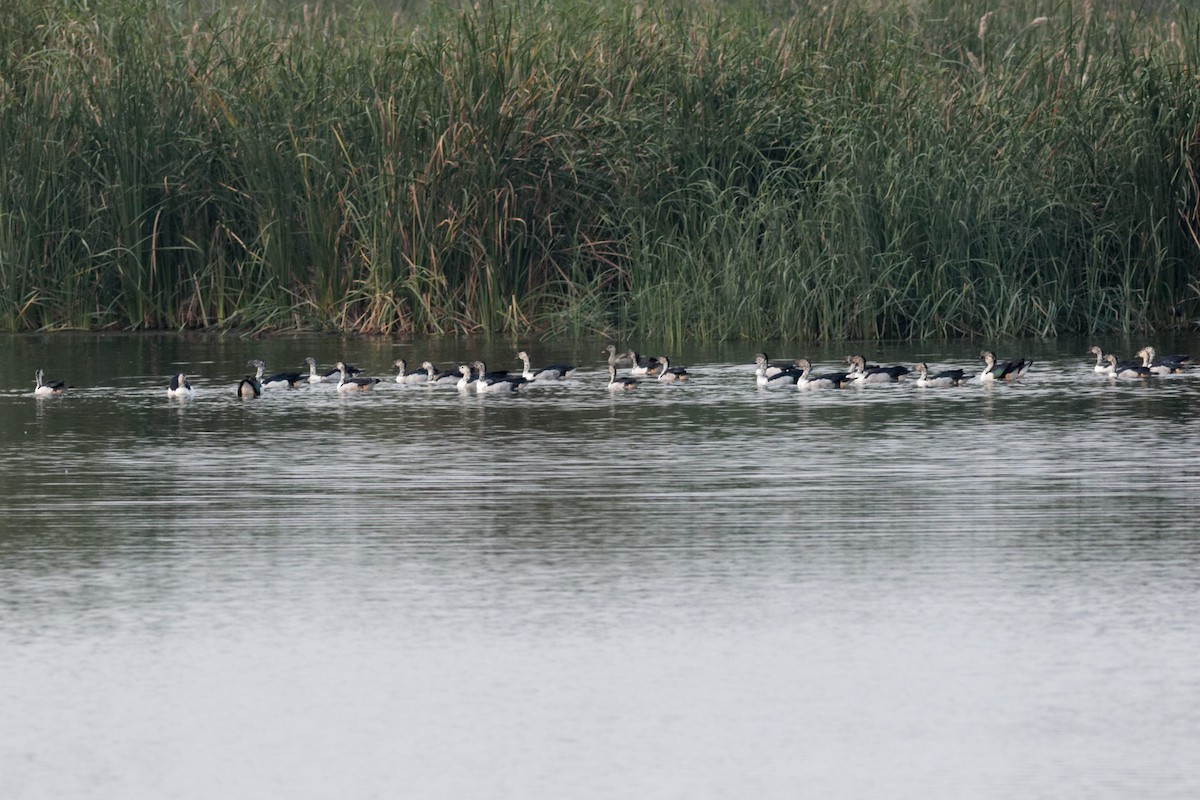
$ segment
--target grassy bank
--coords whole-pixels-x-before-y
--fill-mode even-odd
[[[556,0],[404,14],[341,7],[295,10],[217,3],[218,11],[148,0],[11,1],[0,14],[0,327],[17,330],[61,327],[331,329],[400,333],[617,331],[632,336],[773,339],[1055,334],[1158,329],[1200,318],[1200,25],[1180,8],[1160,5],[1152,16],[1085,3],[1010,3],[989,15],[954,3],[802,3],[793,7],[646,8]]]

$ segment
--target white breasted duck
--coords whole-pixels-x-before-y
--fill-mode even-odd
[[[477,379],[471,366],[465,365],[460,365],[458,371],[460,376],[455,383],[456,388],[460,391],[466,392],[475,389],[475,384]]]
[[[178,373],[171,377],[167,391],[168,398],[190,398],[194,396],[194,390],[187,380],[184,373]]]
[[[354,391],[367,391],[372,389],[381,380],[376,378],[350,377],[348,373],[348,366],[342,362],[338,362],[336,368],[339,374],[339,381],[337,387],[337,391],[341,392]]]
[[[1093,369],[1097,374],[1112,375],[1112,368],[1107,361],[1108,357],[1099,346],[1093,346],[1089,348],[1088,353],[1096,356],[1097,362]],[[1118,359],[1115,366],[1118,371],[1130,367],[1135,367],[1142,363],[1138,360],[1125,360],[1123,361]]]
[[[798,366],[798,362],[785,368],[781,368],[777,365],[770,365],[766,360],[765,355],[760,353],[755,356],[756,370],[756,384],[763,387],[774,388],[794,385],[801,375],[801,370]]]
[[[808,359],[800,359],[795,363],[801,374],[795,383],[798,390],[825,389],[838,389],[843,388],[853,380],[849,372],[831,372],[818,375],[812,375],[812,366]]]
[[[38,369],[35,374],[35,387],[34,394],[37,396],[47,396],[62,395],[66,393],[69,387],[62,381],[45,381],[44,376],[44,370]]]
[[[426,370],[427,376],[427,383],[436,386],[455,386],[459,378],[459,372],[458,368],[451,370],[438,370],[432,362],[428,361],[423,361],[421,367]]]
[[[867,363],[866,359],[860,355],[852,355],[847,357],[847,361],[850,365],[849,377],[856,382],[865,384],[880,383],[889,383],[896,382],[909,373],[909,369],[901,365],[887,366],[872,365]]]
[[[477,371],[477,376],[475,386],[477,393],[513,392],[530,382],[523,376],[510,375],[507,371],[489,372],[483,361],[474,361],[471,366]]]
[[[256,398],[261,396],[262,390],[261,384],[255,376],[247,375],[239,383],[236,392],[238,397],[243,398]]]
[[[1096,363],[1093,368],[1093,372],[1100,374],[1108,374],[1108,367],[1105,361],[1105,355],[1099,346],[1093,345],[1088,350],[1089,354],[1095,355],[1096,359]]]
[[[639,382],[637,379],[630,377],[624,377],[618,378],[616,375],[616,366],[611,364],[607,366],[609,377],[609,381],[606,387],[611,391],[627,391],[634,390]]]
[[[985,366],[978,375],[978,380],[982,383],[987,383],[999,380],[1010,381],[1022,378],[1028,371],[1032,365],[1033,361],[1023,357],[1013,361],[998,361],[995,355],[991,351],[985,350],[979,355]]]
[[[664,359],[653,357],[642,357],[636,350],[631,350],[625,353],[631,364],[630,371],[630,375],[645,376],[659,376],[663,367],[663,363]]]
[[[391,365],[397,369],[397,374],[395,379],[396,383],[407,385],[428,383],[430,379],[430,372],[424,368],[412,370],[408,370],[405,359],[395,359]]]
[[[1192,362],[1191,356],[1187,354],[1180,354],[1157,356],[1154,347],[1147,346],[1138,351],[1137,355],[1141,360],[1141,365],[1150,369],[1155,375],[1163,375],[1181,372]]]
[[[578,365],[555,364],[533,369],[527,351],[520,351],[516,357],[523,362],[524,367],[522,375],[527,381],[561,380],[571,377],[578,368]]]
[[[297,372],[278,373],[264,378],[265,366],[264,360],[254,359],[247,364],[256,368],[255,378],[263,389],[280,388],[295,388],[296,384],[308,378]]]
[[[769,378],[783,371],[796,369],[795,363],[771,362],[765,352],[760,352],[755,355],[754,359],[756,366],[756,376],[762,375]]]
[[[306,378],[309,383],[319,383],[323,381],[325,376],[317,372],[316,361],[312,356],[304,358],[304,362],[309,368],[309,373]]]
[[[688,380],[690,376],[685,367],[671,367],[668,357],[664,356],[657,357],[659,368],[657,380],[667,383],[684,382]]]
[[[1118,362],[1115,355],[1109,354],[1104,356],[1107,369],[1107,374],[1111,377],[1121,379],[1145,379],[1154,375],[1150,368],[1134,362]]]
[[[927,363],[921,362],[914,365],[913,372],[917,372],[916,386],[923,388],[928,387],[942,387],[957,386],[968,379],[963,369],[951,369],[929,374]]]

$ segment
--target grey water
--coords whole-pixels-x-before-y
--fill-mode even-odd
[[[0,789],[3,798],[407,797],[412,798],[1057,798],[1200,797],[1200,411],[1200,371],[1136,382],[1096,376],[1083,341],[992,343],[1002,357],[1033,356],[1036,365],[1018,384],[920,390],[910,383],[809,393],[755,386],[751,345],[689,346],[676,354],[693,379],[675,387],[647,379],[630,394],[607,391],[600,340],[564,343],[58,334],[0,337]],[[372,392],[344,396],[329,382],[235,398],[247,358],[265,358],[269,373],[346,358],[385,380],[395,357],[449,364],[483,355],[490,367],[516,369],[521,347],[538,361],[582,364],[572,379],[505,397],[382,382]],[[919,342],[770,348],[772,358],[807,357],[829,368],[854,349],[879,362],[977,367],[980,343]],[[65,397],[33,397],[33,371],[72,384]],[[167,399],[167,376],[182,369],[197,389],[193,400]],[[1158,350],[1200,353],[1200,339],[1155,339]],[[1126,356],[1143,342],[1105,342]]]

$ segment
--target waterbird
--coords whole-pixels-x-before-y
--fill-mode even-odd
[[[255,378],[263,389],[278,388],[294,388],[296,384],[307,378],[297,372],[281,372],[264,378],[265,362],[260,359],[253,359],[247,364],[256,368]]]
[[[68,388],[64,381],[44,381],[44,369],[37,369],[35,375],[35,386],[34,395],[41,396],[61,395],[66,393]]]
[[[786,370],[795,369],[795,362],[790,363],[778,362],[771,362],[769,358],[765,352],[760,352],[755,354],[754,360],[756,365],[756,376],[761,373],[765,377],[771,377]]]
[[[634,390],[637,386],[638,380],[631,377],[624,377],[618,378],[616,375],[616,366],[611,364],[607,366],[609,377],[609,381],[607,387],[610,391],[627,391]]]
[[[472,384],[476,382],[477,379],[471,366],[467,365],[460,365],[458,369],[460,376],[457,380],[455,387],[461,391],[468,391],[473,388]]]
[[[1182,372],[1186,366],[1190,364],[1192,360],[1190,355],[1184,354],[1157,356],[1154,347],[1147,346],[1138,351],[1137,355],[1141,360],[1142,366],[1149,368],[1155,375],[1164,375]]]
[[[238,397],[243,398],[256,398],[261,396],[262,390],[261,384],[255,376],[247,375],[239,383],[236,392]]]
[[[796,366],[801,371],[796,383],[797,390],[824,389],[842,389],[851,379],[850,373],[842,371],[825,373],[811,376],[812,366],[808,359],[797,359]]]
[[[914,365],[913,371],[917,373],[916,387],[939,387],[958,386],[962,381],[967,379],[962,369],[949,369],[930,375],[927,364],[922,361]]]
[[[1140,379],[1149,378],[1154,374],[1149,367],[1143,366],[1139,363],[1133,363],[1129,362],[1119,363],[1115,355],[1109,354],[1104,356],[1107,367],[1107,373],[1110,377],[1124,379]]]
[[[395,381],[400,384],[420,384],[427,383],[430,379],[430,371],[424,368],[413,370],[407,370],[405,359],[395,359],[391,365],[398,369]]]
[[[643,357],[635,350],[631,350],[626,353],[626,358],[631,362],[630,375],[659,376],[663,366],[664,359],[651,356]]]
[[[569,378],[577,370],[578,366],[561,364],[549,365],[535,369],[531,368],[530,359],[526,351],[519,351],[516,357],[523,362],[524,367],[522,375],[527,381],[546,380],[559,380]]]
[[[796,363],[785,368],[770,365],[766,360],[765,354],[760,353],[755,356],[756,366],[756,384],[765,387],[779,387],[793,385],[800,376],[801,372]]]
[[[901,365],[890,366],[886,367],[868,364],[865,358],[860,355],[852,355],[846,358],[851,367],[847,374],[858,383],[885,383],[896,382],[909,373],[909,369]]]
[[[372,389],[380,380],[376,378],[352,377],[348,376],[348,365],[340,361],[338,361],[335,368],[338,372],[340,376],[337,391],[341,392],[352,391],[367,391]]]
[[[978,378],[981,383],[986,383],[998,380],[1012,381],[1021,378],[1027,373],[1033,362],[1023,357],[1014,361],[998,361],[995,355],[991,351],[985,350],[979,355],[984,364],[984,369],[980,371]]]
[[[317,372],[316,361],[312,356],[304,358],[304,363],[309,366],[309,374],[307,377],[308,382],[313,384],[322,382],[326,376]]]
[[[458,369],[450,370],[438,370],[432,362],[428,361],[423,361],[421,367],[427,371],[427,382],[434,385],[448,386],[452,386],[456,385],[459,378],[459,373]]]
[[[615,345],[609,344],[601,351],[601,355],[607,354],[607,363],[611,366],[617,367],[624,366],[628,366],[629,357],[629,353],[619,354]]]
[[[1092,371],[1101,374],[1107,374],[1109,370],[1105,360],[1105,355],[1099,346],[1093,345],[1088,349],[1088,353],[1096,356],[1096,363]]]
[[[168,398],[190,398],[194,395],[194,391],[192,387],[188,382],[184,373],[178,373],[171,377],[167,391]]]
[[[690,376],[685,367],[671,367],[668,357],[664,356],[659,356],[657,360],[659,364],[659,372],[656,380],[669,383],[687,381]]]
[[[489,372],[484,362],[476,360],[471,366],[477,371],[475,387],[477,393],[491,393],[503,391],[515,391],[529,382],[524,376],[509,375],[507,371],[499,371]]]
[[[346,374],[353,377],[360,374],[364,371],[352,363],[344,362],[338,362],[340,363],[344,363]],[[341,372],[336,366],[322,374],[324,378],[331,378],[335,375],[340,375]]]

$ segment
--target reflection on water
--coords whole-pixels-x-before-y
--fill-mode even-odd
[[[501,367],[518,348],[451,341],[398,345],[386,340],[100,337],[10,338],[0,358],[0,588],[0,768],[10,797],[408,796],[419,797],[830,797],[1197,796],[1200,778],[1192,763],[1200,737],[1197,493],[1200,473],[1199,372],[1139,384],[1096,377],[1078,341],[1025,347],[1039,362],[1022,385],[919,390],[908,384],[810,394],[757,388],[743,347],[682,352],[693,382],[612,395],[604,387],[599,343],[545,348],[536,357],[587,363],[573,380],[505,398],[383,383],[372,394],[344,397],[326,383],[239,401],[232,392],[248,357],[266,357],[269,369],[295,369],[306,354],[325,364],[347,355],[382,376],[394,357],[444,362],[479,353]],[[874,358],[973,366],[979,347],[922,343],[870,349]],[[35,366],[74,385],[67,398],[32,398]],[[192,402],[166,399],[166,376],[183,368],[198,391]],[[843,347],[804,353],[832,366]]]

